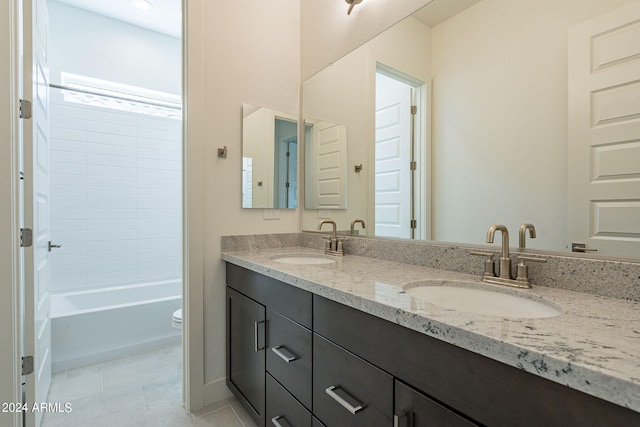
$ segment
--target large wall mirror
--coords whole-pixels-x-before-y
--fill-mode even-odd
[[[640,41],[640,16],[630,16],[626,22],[610,18],[617,8],[633,8],[633,0],[548,0],[535,2],[515,0],[436,0],[303,82],[303,116],[343,124],[347,135],[347,209],[322,212],[312,208],[303,211],[303,230],[316,230],[319,219],[328,215],[338,223],[339,230],[348,230],[352,219],[364,219],[368,227],[360,233],[372,236],[483,244],[490,224],[505,224],[511,232],[511,246],[518,246],[518,228],[525,223],[535,224],[537,238],[526,241],[529,248],[570,252],[572,243],[583,243],[599,255],[640,259]],[[305,181],[317,179],[307,170]]]
[[[243,104],[242,154],[243,158],[242,169],[242,208],[275,208],[282,209],[298,207],[298,136],[297,115],[276,111],[268,108]]]

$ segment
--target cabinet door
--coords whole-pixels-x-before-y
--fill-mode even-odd
[[[266,379],[267,401],[266,405],[267,421],[267,426],[272,427],[311,427],[312,419],[311,413],[299,402],[281,385],[274,379],[271,375],[267,374]]]
[[[394,427],[468,427],[477,425],[463,417],[443,406],[401,382],[396,380],[395,383],[395,400]]]
[[[227,381],[229,386],[249,413],[260,425],[264,425],[265,405],[265,307],[228,287],[227,290]]]
[[[389,375],[374,366],[314,333],[313,344],[313,413],[328,427],[389,427],[392,421],[393,409],[393,378]]]
[[[294,396],[308,408],[311,409],[312,352],[312,335],[311,331],[279,314],[267,308],[267,318],[268,346],[266,354],[267,360],[267,371]]]

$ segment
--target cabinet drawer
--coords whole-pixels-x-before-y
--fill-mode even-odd
[[[272,310],[267,309],[267,340],[268,346],[266,354],[267,371],[292,394],[310,410],[311,406],[312,356],[312,332]]]
[[[479,425],[470,421],[403,383],[395,380],[395,411],[394,416],[398,422],[394,421],[394,426],[399,427],[471,427]]]
[[[266,392],[267,396],[266,409],[266,423],[268,427],[312,427],[312,418],[311,413],[307,410],[270,375],[266,374]]]
[[[313,413],[328,427],[353,427],[360,426],[365,427],[390,426],[393,412],[393,380],[391,376],[365,361],[332,343],[316,334],[313,335],[313,361],[314,365],[313,374]]]

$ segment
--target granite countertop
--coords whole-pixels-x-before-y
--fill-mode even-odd
[[[534,285],[533,289],[515,290],[502,286],[485,284],[478,276],[370,258],[347,255],[330,264],[302,265],[280,263],[271,259],[280,255],[322,255],[321,251],[303,247],[290,247],[223,253],[223,260],[284,282],[482,355],[636,411],[640,413],[640,303]],[[560,309],[562,314],[556,317],[537,319],[507,318],[455,311],[414,299],[403,291],[403,286],[422,280],[434,280],[473,281],[479,286],[509,293],[526,294],[530,299],[543,300]]]

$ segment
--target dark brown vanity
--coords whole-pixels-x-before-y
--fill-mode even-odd
[[[623,426],[640,425],[639,413],[431,337],[228,262],[226,272],[227,294],[227,385],[260,426],[319,426],[334,427],[357,426],[467,426],[471,425],[540,426],[592,425]]]

